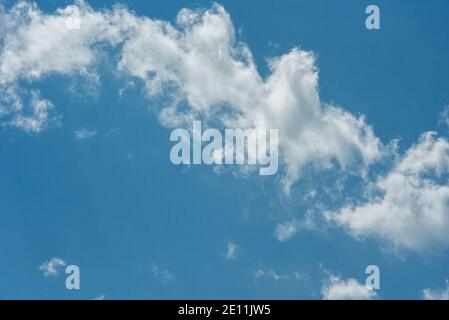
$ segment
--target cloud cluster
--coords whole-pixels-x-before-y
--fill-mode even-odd
[[[184,9],[179,12],[175,26],[146,19],[140,30],[124,44],[122,57],[119,63],[120,70],[145,81],[149,94],[154,95],[170,92],[171,101],[160,113],[161,122],[168,126],[178,126],[199,118],[204,121],[228,127],[258,128],[265,129],[275,128],[279,130],[279,147],[286,170],[284,178],[284,190],[288,192],[292,183],[296,181],[307,166],[328,169],[337,164],[344,169],[353,169],[358,163],[362,169],[381,156],[381,143],[362,117],[358,118],[340,108],[322,103],[318,91],[318,74],[313,53],[294,48],[289,53],[269,60],[270,74],[264,79],[258,72],[248,47],[235,39],[235,31],[228,13],[221,6],[215,5],[209,10],[200,12]]]
[[[278,129],[280,136],[279,144],[282,160],[285,165],[284,190],[288,193],[292,184],[299,178],[307,166],[322,170],[337,166],[342,169],[363,173],[367,166],[381,156],[381,143],[362,117],[357,117],[339,107],[325,104],[320,101],[318,90],[318,74],[313,53],[296,48],[282,56],[269,59],[270,72],[264,79],[258,71],[247,45],[236,40],[234,27],[229,15],[222,6],[214,5],[208,10],[194,10],[182,9],[179,13],[175,24],[138,16],[121,6],[116,6],[109,10],[96,11],[83,1],[50,14],[43,14],[35,4],[21,1],[8,11],[1,9],[0,18],[2,43],[0,57],[0,82],[3,94],[20,81],[33,83],[47,75],[87,75],[95,73],[95,65],[110,51],[104,48],[118,47],[120,54],[115,68],[125,75],[143,80],[150,97],[164,97],[159,117],[162,124],[168,126],[185,126],[194,118],[226,127]],[[37,114],[38,124],[29,124],[16,120],[12,121],[17,125],[41,131],[48,119]],[[16,110],[14,114],[20,114],[21,110]]]
[[[418,143],[413,146],[402,156],[398,158],[393,168],[385,175],[378,178],[373,187],[374,191],[365,203],[349,205],[328,217],[332,220],[344,227],[356,238],[373,237],[383,240],[390,244],[396,249],[408,249],[423,252],[431,248],[440,247],[447,248],[449,244],[449,187],[448,183],[449,165],[449,142],[443,138],[437,138],[435,133],[429,132],[422,135]]]
[[[168,127],[183,126],[189,128],[193,119],[202,120],[204,124],[232,128],[278,129],[280,161],[284,193],[288,194],[293,184],[309,169],[321,171],[335,168],[364,177],[371,164],[382,158],[385,148],[362,116],[355,116],[342,108],[321,101],[318,87],[319,77],[314,54],[296,47],[283,55],[268,59],[269,71],[267,75],[260,75],[248,46],[237,39],[231,17],[221,5],[214,5],[208,10],[181,9],[174,23],[138,16],[123,6],[95,10],[82,0],[52,13],[44,13],[32,2],[20,1],[8,10],[0,5],[0,124],[38,133],[60,120],[54,111],[58,108],[41,96],[39,91],[30,89],[35,83],[49,75],[74,76],[97,80],[96,65],[107,58],[129,83],[142,82],[145,86],[148,98],[160,104],[158,114],[161,124]],[[421,251],[435,244],[445,247],[449,246],[447,207],[449,190],[446,179],[448,142],[443,139],[437,139],[433,133],[426,133],[419,143],[406,152],[391,171],[374,182],[370,198],[363,203],[353,203],[329,215],[329,219],[359,238],[372,236],[392,244],[396,247]],[[290,238],[298,231],[298,223],[293,222],[277,226],[276,236],[281,242]],[[79,138],[86,137],[86,133],[80,132]]]
[[[25,83],[29,86],[46,76],[54,74],[70,76],[75,74],[91,78],[95,72],[93,67],[101,56],[101,48],[102,44],[116,45],[123,37],[125,17],[121,16],[129,12],[118,8],[114,10],[101,13],[95,12],[82,1],[58,10],[53,14],[46,14],[40,11],[36,4],[32,2],[20,1],[8,11],[0,6],[0,121],[3,126],[11,126],[20,128],[30,133],[39,133],[52,124],[59,123],[59,118],[54,111],[54,106],[50,101],[41,98],[38,91],[26,89],[18,83]],[[78,29],[70,27],[68,23],[71,19],[77,19],[84,25]]]

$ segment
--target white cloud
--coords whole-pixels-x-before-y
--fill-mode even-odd
[[[50,118],[49,115],[50,110],[54,108],[53,104],[49,101],[41,98],[39,93],[35,91],[31,91],[31,96],[30,106],[31,114],[22,114],[18,115],[11,120],[10,125],[20,128],[28,132],[32,132],[37,133],[43,131],[51,122],[58,121],[58,118]]]
[[[277,240],[281,242],[284,242],[292,238],[301,230],[312,230],[316,229],[316,218],[313,210],[307,210],[301,219],[294,218],[282,223],[277,224],[274,234]],[[316,205],[316,208],[319,208],[319,205]],[[310,196],[307,193],[306,197]]]
[[[4,86],[0,85],[0,124],[4,126],[9,126],[19,128],[28,133],[39,133],[43,131],[51,125],[58,125],[60,121],[60,117],[54,114],[54,106],[50,101],[42,98],[38,90],[32,90],[29,92],[20,89],[15,86]]]
[[[99,295],[92,300],[106,300],[105,294],[100,294],[102,295]]]
[[[239,246],[237,244],[230,242],[228,242],[227,246],[227,250],[225,256],[226,259],[229,260],[234,260],[237,258],[237,254],[239,250]]]
[[[27,92],[25,88],[18,88],[17,82],[24,80],[31,84],[50,74],[83,76],[91,84],[93,79],[97,79],[95,72],[95,64],[102,56],[100,48],[102,44],[116,45],[123,37],[123,28],[127,28],[126,24],[128,11],[117,6],[113,11],[95,12],[83,1],[77,1],[77,5],[72,5],[59,9],[53,14],[46,14],[40,11],[37,5],[32,2],[19,1],[8,12],[0,6],[0,36],[2,43],[0,54],[0,120],[3,125],[8,125],[20,128],[30,133],[37,133],[43,131],[50,123],[58,121],[60,117],[49,117],[49,111],[53,108],[53,104],[48,100],[40,98],[40,94],[36,91]],[[79,12],[80,28],[72,28],[73,11]],[[15,91],[20,91],[21,95],[30,96],[30,105],[24,107],[21,96]]]
[[[0,85],[0,119],[14,112],[19,111],[23,109],[23,104],[22,100],[17,92],[17,88],[13,86],[4,86]]]
[[[56,73],[66,75],[82,72],[89,73],[89,68],[98,58],[99,52],[95,45],[102,43],[116,44],[123,38],[122,29],[126,24],[128,11],[117,7],[114,11],[96,12],[82,1],[78,2],[80,29],[66,27],[71,17],[75,6],[71,5],[57,10],[54,14],[45,14],[39,10],[38,6],[32,2],[19,1],[9,12],[0,12],[0,17],[2,28],[1,35],[3,39],[3,45],[0,57],[0,84],[13,83],[20,79],[36,80],[49,73]]]
[[[371,300],[376,298],[377,294],[375,291],[368,288],[366,286],[355,279],[351,278],[347,279],[343,279],[337,276],[331,275],[328,280],[327,279],[321,288],[321,293],[324,300]]]
[[[166,283],[171,282],[175,280],[175,276],[168,270],[162,270],[157,266],[153,266],[152,269],[153,274],[157,279],[163,283]]]
[[[215,5],[212,9],[200,12],[184,9],[179,13],[176,26],[145,19],[136,33],[125,42],[119,70],[144,80],[150,95],[166,94],[169,87],[172,100],[160,113],[160,121],[166,126],[178,126],[194,118],[220,124],[226,127],[278,128],[280,136],[279,146],[287,169],[284,178],[284,190],[288,192],[292,183],[298,179],[306,166],[324,169],[332,168],[334,161],[346,170],[361,169],[381,156],[381,144],[363,118],[357,118],[340,108],[322,103],[318,93],[318,74],[313,53],[295,48],[283,56],[271,59],[269,63],[271,74],[264,79],[258,72],[249,49],[245,44],[236,41],[234,28],[229,15],[221,6]]]
[[[442,289],[431,289],[427,288],[423,290],[422,294],[424,299],[427,300],[449,300],[449,281],[446,281],[446,287]]]
[[[7,12],[0,11],[1,35],[4,41],[0,56],[0,84],[13,85],[20,80],[35,81],[48,74],[71,75],[95,74],[95,65],[107,52],[104,47],[119,46],[120,52],[117,67],[123,74],[141,79],[146,85],[150,97],[164,96],[165,104],[159,114],[160,122],[167,126],[187,125],[192,118],[228,127],[279,129],[281,160],[285,164],[283,178],[284,191],[288,193],[292,184],[299,179],[308,166],[322,171],[338,165],[341,169],[363,174],[367,166],[381,156],[382,145],[362,117],[356,117],[341,108],[321,102],[318,90],[318,74],[313,53],[296,48],[281,56],[269,60],[270,74],[264,78],[258,72],[249,48],[243,43],[237,41],[233,24],[229,15],[222,6],[215,5],[209,10],[194,10],[182,9],[179,13],[175,24],[138,16],[123,7],[117,6],[110,10],[95,11],[82,1],[77,3],[79,28],[67,28],[67,19],[72,18],[74,6],[59,9],[53,14],[43,14],[35,4],[20,2]]]
[[[366,203],[350,205],[345,207],[334,214],[330,214],[329,219],[346,228],[355,238],[374,237],[382,240],[392,245],[394,249],[408,249],[423,252],[431,248],[449,246],[449,187],[448,183],[449,165],[449,142],[443,138],[437,138],[435,133],[428,132],[423,134],[419,142],[413,146],[401,157],[396,162],[392,170],[385,175],[378,178],[373,187],[374,190]]]
[[[291,238],[297,233],[298,229],[298,222],[296,221],[292,221],[281,224],[278,224],[275,231],[275,235],[278,240],[282,242],[283,242]]]
[[[83,140],[91,138],[97,135],[97,131],[95,130],[91,130],[83,128],[84,129],[79,129],[74,132],[75,138],[78,140]]]
[[[62,259],[60,258],[54,257],[49,260],[44,262],[43,264],[39,266],[39,270],[43,272],[44,276],[48,277],[51,276],[58,276],[61,268],[65,266],[66,262]]]

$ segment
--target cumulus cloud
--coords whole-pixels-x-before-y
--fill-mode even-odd
[[[321,288],[321,293],[324,300],[371,300],[376,298],[377,294],[374,290],[367,288],[367,286],[352,278],[347,279],[343,279],[337,276],[331,275],[324,283]]]
[[[7,87],[17,84],[19,80],[34,82],[49,74],[68,75],[95,74],[95,64],[108,52],[104,47],[119,47],[119,59],[115,67],[125,75],[142,80],[147,88],[148,98],[162,98],[163,107],[159,111],[159,119],[164,126],[188,126],[192,119],[199,119],[209,124],[233,128],[278,129],[281,161],[284,165],[283,184],[286,194],[308,167],[322,171],[337,166],[341,169],[363,174],[368,166],[381,156],[383,146],[363,117],[355,116],[338,106],[323,103],[320,99],[318,89],[318,73],[314,54],[297,48],[279,57],[274,57],[269,60],[270,73],[264,78],[259,74],[249,48],[236,39],[234,27],[229,15],[221,5],[214,5],[208,10],[196,10],[182,9],[173,23],[137,16],[122,6],[96,11],[83,1],[78,1],[76,5],[59,9],[52,14],[43,14],[34,3],[20,2],[8,11],[0,10],[1,37],[3,41],[0,56],[0,84]],[[77,15],[75,22],[71,20],[75,11]]]
[[[97,60],[100,53],[97,45],[103,43],[116,44],[123,38],[122,27],[126,26],[127,17],[130,13],[126,10],[118,7],[113,11],[95,12],[83,1],[78,1],[77,4],[58,9],[54,14],[46,14],[40,11],[37,5],[33,2],[19,1],[9,12],[0,11],[0,19],[2,27],[1,36],[3,43],[0,58],[0,84],[13,83],[20,79],[36,80],[51,73],[66,75],[83,72],[90,73],[90,68]],[[80,28],[72,28],[68,23],[75,11],[78,13]]]
[[[184,9],[179,13],[176,26],[147,20],[141,26],[140,30],[124,44],[122,57],[119,63],[119,69],[144,81],[151,96],[169,92],[172,101],[159,113],[161,122],[168,126],[186,125],[194,118],[228,127],[261,128],[275,128],[279,130],[279,145],[283,161],[287,165],[284,177],[284,190],[288,192],[292,183],[298,179],[306,166],[329,170],[336,162],[341,168],[350,170],[359,164],[361,170],[381,156],[381,143],[362,117],[356,117],[339,107],[321,103],[318,92],[318,74],[313,53],[296,48],[282,56],[269,59],[270,74],[264,79],[258,72],[249,48],[235,39],[234,27],[228,14],[223,7],[215,5],[212,9],[200,12]]]
[[[344,207],[336,213],[329,215],[329,219],[344,227],[356,238],[374,237],[387,242],[397,249],[406,249],[424,252],[430,248],[441,247],[447,248],[449,244],[449,189],[448,181],[449,167],[449,142],[443,138],[438,138],[434,132],[428,132],[422,135],[418,143],[413,146],[402,156],[398,158],[393,168],[385,175],[379,177],[372,188],[374,189],[367,201],[360,204],[354,204]]]
[[[335,168],[364,177],[370,165],[381,158],[385,149],[363,117],[354,115],[339,106],[321,101],[319,94],[319,74],[314,53],[296,47],[282,55],[268,59],[269,72],[263,77],[258,71],[249,47],[237,39],[234,26],[228,12],[218,4],[206,10],[181,9],[174,23],[139,16],[125,7],[117,5],[109,9],[94,10],[83,0],[50,13],[43,13],[34,2],[20,1],[10,9],[0,8],[0,124],[20,128],[30,133],[37,133],[60,121],[54,105],[37,91],[20,87],[23,82],[27,83],[27,88],[49,75],[72,76],[101,80],[96,71],[97,64],[105,58],[126,78],[126,90],[133,88],[138,81],[144,83],[148,99],[157,101],[161,108],[157,110],[161,124],[168,127],[183,126],[190,128],[192,119],[202,120],[205,125],[233,128],[278,129],[280,160],[284,193],[289,194],[292,185],[310,169],[322,171]],[[447,173],[447,141],[427,132],[420,142],[399,159],[392,171],[378,179],[371,188],[376,190],[365,203],[353,203],[329,215],[329,219],[344,227],[357,238],[373,236],[400,247],[416,250],[423,250],[433,244],[449,246],[447,210],[448,188],[444,180]],[[296,221],[279,224],[275,232],[277,239],[284,242],[299,230]],[[79,138],[88,138],[93,133],[79,132]],[[441,119],[447,119],[447,113],[443,113]]]
[[[423,295],[423,299],[428,300],[449,300],[449,282],[447,279],[446,282],[446,287],[442,289],[431,289],[427,288],[423,290],[422,295]]]
[[[57,122],[59,117],[50,113],[54,107],[51,102],[40,97],[40,92],[17,87],[20,80],[31,84],[47,75],[53,74],[64,75],[83,75],[89,78],[95,73],[93,66],[100,56],[98,47],[102,43],[116,44],[118,40],[122,38],[120,29],[124,23],[116,23],[120,20],[125,21],[126,17],[118,18],[126,10],[118,9],[101,13],[95,12],[82,1],[78,1],[78,5],[72,5],[59,9],[53,14],[46,14],[40,11],[36,4],[32,2],[19,1],[8,12],[0,6],[0,44],[0,120],[3,125],[10,125],[24,130],[30,133],[38,133],[46,129],[49,124]],[[71,27],[70,23],[74,12],[78,13],[77,19],[83,24],[77,29]],[[31,96],[29,105],[24,104],[22,96]]]
[[[61,268],[65,266],[66,266],[67,263],[63,259],[55,257],[54,257],[49,260],[44,262],[43,264],[39,266],[39,270],[42,271],[45,277],[56,276],[58,276]]]

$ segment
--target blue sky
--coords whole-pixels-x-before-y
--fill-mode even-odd
[[[109,299],[322,299],[331,286],[349,286],[349,278],[365,284],[365,267],[374,264],[381,269],[381,288],[373,296],[382,299],[422,299],[426,287],[436,296],[444,294],[449,277],[448,240],[445,234],[449,207],[447,194],[448,122],[443,112],[449,104],[449,2],[434,0],[430,4],[422,1],[376,1],[381,13],[381,30],[366,30],[365,25],[367,1],[297,1],[219,2],[232,21],[237,43],[246,43],[259,76],[265,82],[273,72],[267,60],[286,55],[295,47],[301,52],[313,52],[313,64],[319,71],[317,92],[291,85],[303,94],[319,95],[323,111],[328,103],[357,118],[364,115],[362,131],[371,127],[375,136],[357,147],[355,161],[369,152],[365,146],[381,146],[366,169],[368,175],[346,168],[330,156],[332,167],[324,169],[319,166],[327,160],[312,154],[286,195],[282,185],[286,164],[276,176],[245,175],[237,171],[218,173],[209,166],[177,167],[169,161],[171,127],[160,120],[160,112],[179,94],[185,98],[177,107],[205,121],[208,114],[196,111],[189,87],[205,87],[188,81],[185,74],[179,76],[182,94],[165,89],[152,96],[147,90],[152,78],[139,77],[129,65],[120,70],[118,61],[125,55],[123,47],[134,40],[125,35],[113,45],[98,42],[86,47],[96,52],[87,64],[79,56],[90,53],[75,46],[89,44],[89,34],[79,42],[57,41],[51,24],[38,45],[68,49],[61,55],[34,56],[30,44],[35,33],[25,28],[27,22],[11,14],[15,1],[3,1],[0,41],[0,110],[4,106],[5,116],[0,113],[0,299],[91,299],[101,296]],[[210,1],[126,1],[130,15],[166,21],[175,27],[177,13],[184,7],[204,15],[205,9],[221,18]],[[66,290],[64,268],[46,277],[38,267],[55,257],[81,268],[81,290]],[[36,101],[52,104],[38,128],[24,125],[16,120],[30,112],[32,92],[39,91]],[[157,40],[141,49],[142,55],[130,56],[128,62],[143,69],[159,46]],[[35,1],[43,18],[72,3],[64,1]],[[110,10],[115,2],[95,1],[87,11],[99,15]],[[351,159],[352,143],[337,140],[337,152]],[[416,205],[397,190],[408,188],[412,182]],[[279,226],[292,226],[292,234],[280,241]],[[388,195],[379,197],[368,195],[374,184]],[[384,178],[390,176],[404,177],[404,188]],[[23,110],[12,110],[13,98],[22,99]],[[427,141],[418,137],[429,131],[439,132]],[[251,92],[251,82],[238,88],[242,92]],[[81,31],[88,22],[82,10]],[[366,204],[383,204],[368,212]],[[164,67],[153,72],[164,77]],[[239,100],[220,96],[226,103]],[[412,211],[399,220],[397,213]],[[303,61],[292,52],[294,63]],[[16,18],[16,27],[5,25]],[[259,111],[248,111],[248,120]],[[356,215],[365,221],[356,226]],[[308,121],[299,119],[298,126],[306,125]],[[207,120],[221,122],[219,115]],[[228,84],[218,83],[225,93]],[[397,148],[389,142],[399,138]],[[78,58],[67,59],[73,51]],[[442,226],[431,235],[433,226]],[[228,252],[230,246],[236,248],[234,254]],[[239,44],[229,45],[238,51]],[[190,55],[197,49],[193,43]]]

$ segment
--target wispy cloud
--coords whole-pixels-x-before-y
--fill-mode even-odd
[[[48,277],[53,276],[58,276],[61,268],[65,266],[66,266],[67,263],[63,259],[55,257],[54,257],[49,260],[44,262],[43,264],[39,266],[39,270],[43,272],[44,276]]]
[[[239,246],[236,244],[232,242],[228,242],[227,246],[227,250],[225,254],[225,258],[228,260],[234,260],[238,257],[237,256],[239,250]]]
[[[263,279],[261,278],[270,279],[275,281],[284,280],[291,280],[304,281],[309,277],[299,272],[287,273],[279,273],[272,269],[262,270],[264,269],[259,269],[255,270],[254,275],[256,279]]]
[[[81,129],[75,130],[74,134],[76,139],[79,140],[85,140],[93,137],[97,135],[97,131],[95,130],[91,130],[83,128]]]
[[[442,111],[439,115],[438,123],[439,125],[443,125],[447,127],[449,130],[449,105],[445,107],[444,107]]]
[[[433,289],[427,288],[423,290],[422,295],[425,300],[449,300],[449,282],[447,279],[446,282],[446,287],[441,289]]]
[[[165,269],[161,269],[157,266],[156,265],[152,267],[152,269],[153,275],[160,281],[163,283],[166,283],[175,281],[175,277],[169,270]]]
[[[366,179],[370,166],[383,158],[388,151],[363,116],[355,115],[340,106],[322,101],[319,92],[319,75],[315,53],[295,47],[281,55],[268,59],[268,74],[262,75],[258,70],[249,46],[239,41],[229,13],[220,5],[213,5],[207,10],[181,9],[174,22],[163,21],[137,15],[123,6],[96,10],[83,1],[73,5],[57,9],[54,13],[44,13],[33,3],[21,1],[7,10],[3,8],[0,15],[1,22],[0,37],[3,43],[0,49],[0,120],[2,124],[19,128],[30,133],[38,133],[61,120],[55,115],[56,107],[39,93],[20,86],[24,82],[34,84],[49,75],[98,79],[95,66],[105,57],[111,59],[113,68],[128,81],[118,94],[137,86],[134,81],[143,83],[148,97],[164,97],[164,108],[157,110],[159,122],[166,127],[186,126],[193,118],[225,127],[265,129],[279,129],[280,170],[282,189],[288,196],[292,187],[309,169],[320,172],[332,169]],[[418,143],[401,156],[393,169],[365,186],[379,191],[362,203],[359,199],[328,215],[329,220],[344,228],[356,238],[374,237],[400,248],[422,251],[432,246],[449,247],[449,200],[449,189],[447,181],[441,182],[449,172],[447,168],[449,143],[446,139],[436,137],[434,133],[425,133]],[[290,221],[278,225],[274,234],[279,241],[285,241],[293,237],[298,231],[297,221]],[[80,28],[68,27],[67,20],[76,10]],[[95,135],[92,131],[79,131],[78,139],[86,139]],[[448,123],[449,112],[446,107],[439,120]],[[117,132],[113,130],[105,134],[105,138],[111,138]]]
[[[18,90],[22,93],[17,93],[15,88],[13,87],[6,88],[0,84],[0,120],[7,119],[0,123],[0,125],[18,128],[28,133],[39,133],[51,126],[60,124],[60,116],[57,116],[54,111],[54,105],[48,100],[42,98],[40,93],[38,90],[34,90],[27,92],[23,90]],[[7,104],[2,107],[2,102]]]

